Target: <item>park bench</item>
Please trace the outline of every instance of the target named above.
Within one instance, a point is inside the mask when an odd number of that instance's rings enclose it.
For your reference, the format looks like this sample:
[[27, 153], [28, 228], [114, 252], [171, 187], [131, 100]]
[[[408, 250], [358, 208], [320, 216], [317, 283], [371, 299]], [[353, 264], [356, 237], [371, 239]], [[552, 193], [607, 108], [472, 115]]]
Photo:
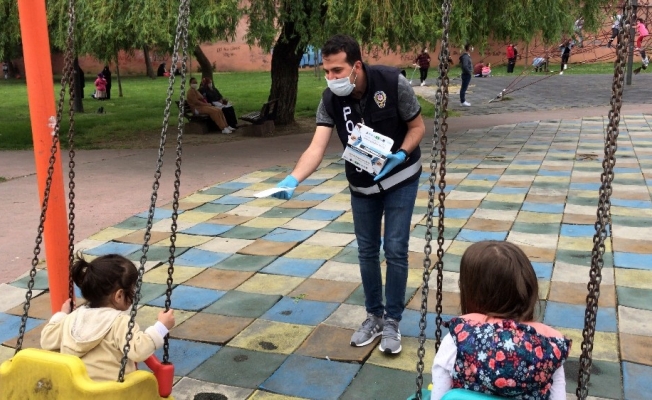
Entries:
[[175, 101], [175, 102], [185, 117], [189, 121], [184, 132], [191, 134], [203, 134], [220, 131], [218, 127], [208, 115], [204, 114], [195, 114], [193, 109], [192, 109], [185, 100], [182, 108], [179, 101]]
[[251, 125], [242, 126], [243, 130], [242, 131], [244, 136], [269, 136], [273, 134], [274, 128], [274, 121], [276, 117], [277, 105], [277, 100], [275, 99], [267, 102], [263, 105], [260, 111], [253, 112], [240, 116], [240, 119], [251, 123]]

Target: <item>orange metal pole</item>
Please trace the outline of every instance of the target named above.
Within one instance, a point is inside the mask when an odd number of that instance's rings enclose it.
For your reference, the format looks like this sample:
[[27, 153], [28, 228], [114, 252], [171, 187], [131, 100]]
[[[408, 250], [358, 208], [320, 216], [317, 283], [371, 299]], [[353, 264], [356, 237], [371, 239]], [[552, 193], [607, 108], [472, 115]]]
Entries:
[[[46, 15], [45, 0], [18, 0], [18, 4], [27, 86], [39, 195], [42, 204], [47, 176], [52, 138], [52, 128], [48, 126], [50, 118], [56, 116], [52, 67]], [[61, 157], [56, 159], [44, 230], [44, 245], [46, 256], [52, 312], [60, 311], [61, 306], [68, 297], [68, 226], [65, 194], [62, 173]]]

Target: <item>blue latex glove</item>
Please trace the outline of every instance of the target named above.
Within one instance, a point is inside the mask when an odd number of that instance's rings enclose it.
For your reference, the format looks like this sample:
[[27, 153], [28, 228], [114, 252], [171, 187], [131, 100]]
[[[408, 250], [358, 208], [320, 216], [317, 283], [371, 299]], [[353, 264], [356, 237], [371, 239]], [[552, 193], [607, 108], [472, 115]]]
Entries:
[[289, 175], [276, 185], [276, 187], [281, 188], [287, 188], [287, 190], [276, 193], [271, 196], [273, 197], [285, 200], [289, 200], [292, 196], [295, 190], [298, 185], [298, 180], [291, 175]]
[[381, 171], [374, 179], [375, 183], [381, 179], [396, 167], [401, 164], [405, 161], [407, 157], [405, 151], [399, 151], [399, 152], [392, 154], [387, 155], [387, 160]]

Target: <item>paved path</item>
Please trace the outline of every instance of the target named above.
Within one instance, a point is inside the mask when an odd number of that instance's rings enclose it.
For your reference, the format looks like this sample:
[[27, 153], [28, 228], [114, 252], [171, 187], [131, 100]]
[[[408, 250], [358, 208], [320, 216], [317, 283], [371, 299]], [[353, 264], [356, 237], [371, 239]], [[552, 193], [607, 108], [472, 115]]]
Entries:
[[[197, 392], [219, 392], [232, 399], [313, 398], [405, 398], [414, 388], [421, 272], [428, 174], [424, 172], [414, 214], [406, 311], [401, 326], [404, 350], [400, 356], [388, 358], [371, 346], [351, 349], [347, 340], [364, 317], [363, 298], [357, 266], [357, 252], [343, 167], [336, 157], [340, 145], [332, 140], [328, 157], [319, 170], [300, 186], [293, 200], [254, 199], [251, 194], [276, 185], [311, 139], [308, 134], [187, 149], [181, 210], [173, 305], [177, 310], [177, 327], [172, 330], [171, 357], [180, 378], [173, 391], [177, 399], [192, 399]], [[536, 266], [542, 301], [540, 318], [574, 340], [573, 352], [566, 366], [568, 393], [574, 392], [599, 177], [605, 107], [501, 115], [497, 114], [451, 119], [448, 157], [444, 313], [450, 316], [459, 313], [457, 284], [460, 255], [471, 242], [484, 239], [508, 240], [522, 247]], [[613, 238], [607, 245], [590, 394], [602, 399], [647, 399], [652, 387], [652, 335], [649, 323], [652, 318], [652, 198], [652, 106], [628, 106], [622, 126], [612, 204]], [[114, 251], [138, 260], [144, 220], [139, 213], [147, 209], [153, 154], [140, 151], [81, 151], [80, 163], [89, 176], [79, 171], [81, 188], [78, 249], [91, 256]], [[8, 274], [24, 272], [34, 228], [23, 229], [21, 222], [34, 227], [38, 206], [29, 202], [37, 197], [29, 152], [5, 152], [0, 159], [0, 175], [17, 177], [0, 185], [0, 200], [11, 228], [2, 230], [3, 254], [15, 249], [6, 246], [27, 242]], [[169, 190], [159, 203], [138, 321], [142, 327], [152, 323], [162, 303], [166, 268], [170, 205]], [[0, 287], [0, 362], [11, 356], [25, 292], [25, 279], [8, 278]], [[46, 269], [37, 273], [37, 296], [30, 311], [26, 346], [37, 345], [40, 330], [50, 316]], [[434, 352], [433, 297], [429, 298], [426, 367], [428, 373]]]

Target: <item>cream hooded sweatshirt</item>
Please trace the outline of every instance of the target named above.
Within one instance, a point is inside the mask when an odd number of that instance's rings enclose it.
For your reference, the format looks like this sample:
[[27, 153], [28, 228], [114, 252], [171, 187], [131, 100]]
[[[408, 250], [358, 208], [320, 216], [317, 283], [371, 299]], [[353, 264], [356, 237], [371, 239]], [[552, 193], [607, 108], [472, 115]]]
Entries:
[[[43, 349], [55, 351], [80, 357], [86, 366], [88, 374], [91, 379], [100, 381], [117, 380], [128, 328], [129, 315], [119, 310], [105, 307], [99, 308], [90, 308], [83, 306], [68, 314], [61, 312], [56, 313], [42, 330], [40, 344]], [[136, 323], [132, 331], [133, 337], [130, 343], [129, 360], [126, 367], [125, 373], [133, 372], [136, 368], [135, 363], [144, 361], [153, 354], [156, 349], [162, 347], [167, 330], [162, 323], [158, 323], [142, 332]]]

